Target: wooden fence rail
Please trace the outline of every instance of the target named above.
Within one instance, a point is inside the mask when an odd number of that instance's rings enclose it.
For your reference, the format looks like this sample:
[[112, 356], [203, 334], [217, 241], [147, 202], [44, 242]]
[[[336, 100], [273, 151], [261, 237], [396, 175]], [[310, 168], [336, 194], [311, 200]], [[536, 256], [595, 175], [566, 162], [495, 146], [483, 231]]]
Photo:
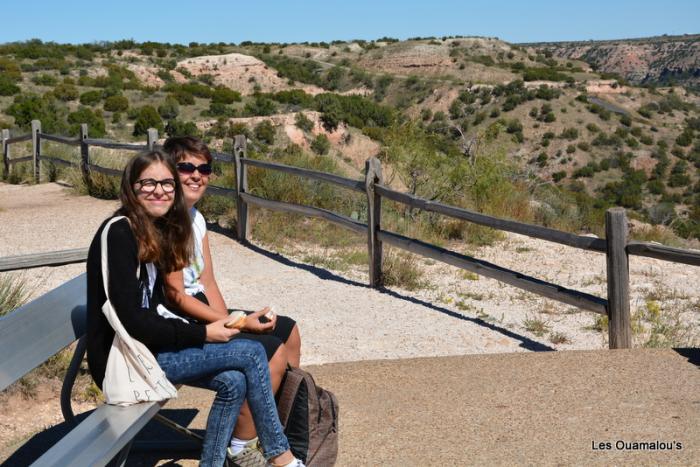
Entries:
[[[329, 173], [247, 158], [246, 139], [241, 135], [234, 137], [233, 154], [213, 152], [214, 160], [234, 164], [236, 189], [208, 185], [209, 194], [235, 199], [237, 207], [237, 238], [245, 244], [250, 234], [248, 205], [323, 219], [361, 235], [366, 235], [369, 260], [369, 282], [371, 287], [382, 287], [382, 251], [384, 243], [491, 278], [545, 297], [608, 316], [610, 348], [631, 348], [631, 330], [629, 284], [629, 255], [645, 256], [667, 261], [700, 266], [700, 252], [669, 247], [652, 243], [630, 241], [625, 210], [621, 208], [608, 209], [605, 219], [606, 239], [577, 235], [553, 229], [495, 217], [429, 200], [393, 190], [383, 184], [381, 163], [373, 157], [366, 162], [364, 180], [356, 180]], [[547, 282], [482, 260], [382, 229], [381, 210], [383, 198], [425, 211], [432, 212], [495, 229], [519, 234], [606, 255], [607, 299]], [[35, 181], [39, 181], [39, 165], [42, 160], [80, 166], [87, 185], [92, 171], [114, 176], [121, 176], [122, 170], [102, 167], [90, 162], [89, 147], [94, 146], [113, 149], [136, 151], [156, 148], [157, 131], [149, 128], [146, 145], [88, 138], [87, 125], [82, 125], [78, 139], [44, 134], [39, 121], [33, 121], [31, 134], [9, 138], [9, 130], [2, 130], [2, 145], [4, 176], [8, 175], [12, 164], [33, 161]], [[329, 183], [357, 192], [363, 192], [367, 195], [368, 224], [325, 209], [263, 198], [249, 193], [247, 167], [272, 170]], [[18, 257], [0, 258], [0, 271], [85, 261], [88, 250], [80, 249]], [[81, 159], [79, 164], [41, 154], [41, 140], [80, 146]], [[32, 140], [32, 156], [10, 158], [10, 144]]]

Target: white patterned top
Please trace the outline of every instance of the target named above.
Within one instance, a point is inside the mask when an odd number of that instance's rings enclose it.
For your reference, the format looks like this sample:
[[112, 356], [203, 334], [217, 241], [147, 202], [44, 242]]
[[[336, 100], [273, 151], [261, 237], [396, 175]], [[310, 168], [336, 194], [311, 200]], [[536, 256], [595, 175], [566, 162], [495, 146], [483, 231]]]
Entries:
[[183, 273], [185, 292], [189, 295], [194, 295], [205, 290], [203, 285], [199, 281], [205, 265], [203, 254], [203, 240], [207, 231], [206, 224], [204, 217], [196, 208], [192, 207], [189, 212], [192, 219], [192, 226], [194, 238], [194, 254], [191, 263], [183, 269]]

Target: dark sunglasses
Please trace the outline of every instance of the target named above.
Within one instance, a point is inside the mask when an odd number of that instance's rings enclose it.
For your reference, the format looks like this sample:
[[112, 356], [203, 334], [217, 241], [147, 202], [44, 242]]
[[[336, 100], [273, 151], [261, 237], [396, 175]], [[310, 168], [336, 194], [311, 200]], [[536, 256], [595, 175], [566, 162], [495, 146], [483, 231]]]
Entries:
[[176, 164], [178, 172], [185, 174], [191, 174], [197, 171], [202, 175], [210, 175], [212, 172], [212, 166], [208, 163], [201, 164], [197, 166], [189, 162], [180, 162]]

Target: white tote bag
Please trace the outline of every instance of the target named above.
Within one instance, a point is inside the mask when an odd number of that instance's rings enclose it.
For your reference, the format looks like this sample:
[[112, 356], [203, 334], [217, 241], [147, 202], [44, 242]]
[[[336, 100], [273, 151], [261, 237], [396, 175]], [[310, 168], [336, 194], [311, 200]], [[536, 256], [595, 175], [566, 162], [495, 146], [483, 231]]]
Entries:
[[120, 216], [110, 220], [105, 227], [101, 236], [101, 263], [104, 289], [107, 299], [101, 308], [115, 334], [108, 358], [103, 385], [103, 391], [107, 404], [125, 406], [148, 401], [160, 401], [177, 397], [177, 390], [166, 377], [153, 355], [144, 344], [133, 338], [127, 333], [119, 319], [109, 299], [108, 282], [108, 263], [107, 242], [108, 232], [111, 224], [124, 217]]

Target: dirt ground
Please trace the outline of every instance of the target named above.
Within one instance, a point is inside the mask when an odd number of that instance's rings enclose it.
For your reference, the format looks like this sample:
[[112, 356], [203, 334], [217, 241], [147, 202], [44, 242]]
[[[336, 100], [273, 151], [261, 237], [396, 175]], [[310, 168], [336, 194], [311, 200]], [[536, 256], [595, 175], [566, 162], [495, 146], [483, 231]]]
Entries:
[[[365, 466], [540, 465], [697, 465], [700, 461], [700, 395], [699, 350], [636, 350], [520, 353], [338, 363], [308, 367], [318, 384], [336, 393], [340, 406], [340, 447], [337, 466]], [[183, 387], [179, 398], [166, 405], [166, 412], [182, 419], [192, 428], [203, 428], [212, 392]], [[127, 466], [195, 466], [197, 453], [152, 452], [131, 454]], [[38, 434], [3, 465], [25, 465], [45, 449]]]

